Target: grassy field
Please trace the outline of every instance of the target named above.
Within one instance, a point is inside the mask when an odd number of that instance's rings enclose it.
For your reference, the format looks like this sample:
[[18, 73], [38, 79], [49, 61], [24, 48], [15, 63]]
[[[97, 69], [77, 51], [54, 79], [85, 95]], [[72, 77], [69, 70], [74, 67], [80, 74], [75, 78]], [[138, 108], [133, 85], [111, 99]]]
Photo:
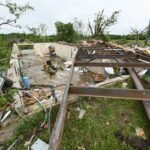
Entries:
[[[144, 108], [142, 102], [138, 101], [118, 99], [94, 98], [83, 97], [79, 97], [77, 101], [73, 103], [69, 104], [66, 118], [63, 138], [61, 146], [61, 150], [119, 150], [123, 150], [127, 148], [127, 145], [119, 140], [115, 136], [115, 132], [119, 131], [123, 131], [124, 134], [128, 136], [136, 136], [136, 128], [141, 128], [143, 129], [147, 139], [150, 139], [150, 130], [149, 126], [150, 122], [148, 118]], [[32, 143], [38, 138], [39, 138], [48, 143], [49, 141], [48, 129], [44, 128], [40, 129], [39, 126], [43, 121], [45, 116], [43, 112], [40, 112], [29, 118], [28, 117], [28, 122], [23, 122], [20, 126], [16, 131], [13, 138], [12, 138], [5, 143], [6, 146], [10, 145], [14, 141], [18, 138], [18, 145], [13, 149], [18, 150], [25, 150], [27, 147], [24, 146], [25, 142], [29, 141], [31, 137], [37, 127], [36, 135]], [[51, 117], [51, 131], [53, 129], [58, 110], [59, 110], [59, 106], [57, 106], [52, 108]], [[85, 116], [82, 120], [78, 119], [79, 112], [75, 110], [78, 108], [86, 110]], [[126, 81], [128, 84], [128, 88], [135, 88], [131, 79], [130, 79]], [[116, 84], [109, 87], [117, 87], [121, 87], [122, 83], [120, 82]], [[133, 148], [129, 146], [129, 150], [134, 150]]]
[[[136, 45], [135, 42], [135, 40], [127, 40], [122, 39], [118, 40], [112, 40], [112, 42], [123, 45], [125, 44], [128, 45]], [[138, 45], [138, 46], [143, 47], [144, 47], [144, 42], [146, 41], [142, 40], [139, 40]], [[148, 46], [150, 46], [150, 40], [147, 45]]]
[[9, 60], [10, 56], [12, 47], [0, 47], [0, 71], [6, 71], [8, 67], [9, 62], [10, 58]]
[[[71, 117], [66, 118], [64, 133], [61, 148], [63, 150], [104, 150], [123, 150], [126, 148], [126, 144], [123, 143], [117, 139], [114, 135], [115, 132], [119, 130], [123, 131], [127, 135], [135, 135], [135, 129], [139, 127], [143, 129], [145, 133], [147, 138], [150, 138], [150, 130], [149, 125], [150, 121], [148, 119], [144, 109], [142, 103], [138, 101], [123, 100], [109, 99], [102, 99], [94, 98], [90, 99], [83, 97], [76, 102], [69, 105], [67, 114]], [[34, 129], [39, 127], [44, 118], [43, 112], [36, 113], [32, 118], [30, 118], [28, 122], [24, 122], [17, 130], [16, 136], [9, 141], [7, 141], [7, 145], [10, 145], [15, 139], [19, 139], [18, 145], [13, 149], [18, 150], [25, 150], [26, 148], [24, 146], [25, 142], [29, 141]], [[34, 142], [37, 138], [41, 138], [44, 141], [48, 143], [48, 128], [42, 129], [36, 132], [36, 136], [33, 141]], [[52, 108], [51, 119], [51, 127], [53, 127], [58, 109], [58, 107]], [[85, 116], [82, 120], [78, 119], [79, 112], [75, 111], [79, 107], [86, 110]], [[129, 147], [129, 150], [133, 150], [133, 148]]]
[[119, 141], [118, 140], [114, 135], [114, 133], [118, 130], [123, 130], [126, 135], [135, 135], [135, 130], [138, 126], [139, 127], [143, 128], [148, 137], [150, 137], [149, 120], [148, 120], [142, 105], [141, 102], [127, 101], [115, 100], [109, 99], [96, 99], [92, 98], [91, 100], [87, 100], [87, 98], [81, 98], [77, 103], [70, 105], [71, 108], [75, 108], [78, 107], [82, 108], [86, 110], [86, 112], [85, 116], [83, 120], [79, 120], [78, 118], [78, 114], [73, 111], [71, 111], [70, 119], [66, 121], [65, 129], [64, 134], [64, 138], [62, 144], [62, 149], [66, 149], [67, 150], [72, 149], [76, 150], [80, 147], [82, 147], [88, 150], [99, 150], [97, 149], [106, 150], [110, 150], [108, 149], [114, 150], [118, 149], [122, 150], [126, 148], [126, 145]]

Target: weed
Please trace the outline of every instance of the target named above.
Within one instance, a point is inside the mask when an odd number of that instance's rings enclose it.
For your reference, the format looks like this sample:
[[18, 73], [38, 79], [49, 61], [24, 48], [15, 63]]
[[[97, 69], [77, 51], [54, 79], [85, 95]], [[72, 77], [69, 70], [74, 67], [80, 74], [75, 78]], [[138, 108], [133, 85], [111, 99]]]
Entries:
[[13, 89], [9, 89], [4, 93], [7, 93], [1, 96], [0, 97], [0, 107], [2, 107], [13, 101], [13, 96], [15, 92], [16, 94], [17, 90]]

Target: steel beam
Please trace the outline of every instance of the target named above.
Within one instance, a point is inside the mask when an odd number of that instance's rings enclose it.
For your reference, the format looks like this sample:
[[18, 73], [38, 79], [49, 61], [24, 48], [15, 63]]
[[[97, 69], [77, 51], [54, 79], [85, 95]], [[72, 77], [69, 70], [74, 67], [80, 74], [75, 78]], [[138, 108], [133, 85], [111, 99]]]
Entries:
[[129, 68], [137, 67], [146, 68], [150, 68], [150, 63], [109, 63], [101, 62], [93, 63], [95, 62], [90, 63], [81, 61], [76, 61], [74, 65], [76, 66], [91, 67], [114, 67], [115, 68], [122, 67], [126, 68], [131, 67]]
[[143, 52], [136, 51], [136, 53], [137, 57], [146, 61], [150, 62], [150, 56], [147, 54], [141, 53]]
[[130, 89], [132, 90], [126, 89], [117, 89], [101, 88], [89, 87], [85, 87], [71, 86], [69, 89], [69, 94], [71, 94], [81, 96], [86, 96], [99, 97], [116, 98], [129, 99], [136, 100], [140, 100], [144, 99], [146, 100], [150, 100], [150, 90], [140, 90]]
[[89, 55], [77, 55], [77, 59], [112, 59], [117, 58], [122, 59], [120, 58], [124, 59], [131, 58], [136, 58], [136, 55], [122, 54], [124, 55], [120, 54], [93, 54]]
[[[59, 150], [62, 138], [64, 126], [65, 119], [67, 111], [68, 101], [68, 94], [74, 94], [80, 96], [87, 96], [100, 97], [117, 98], [137, 100], [143, 100], [143, 103], [148, 112], [150, 118], [150, 108], [149, 110], [147, 109], [148, 103], [150, 107], [150, 90], [144, 90], [144, 88], [138, 76], [132, 67], [137, 67], [149, 68], [150, 64], [146, 63], [119, 63], [91, 63], [75, 62], [75, 60], [84, 59], [99, 59], [97, 58], [106, 59], [126, 59], [136, 57], [136, 55], [122, 54], [95, 54], [89, 55], [85, 53], [87, 55], [83, 55], [81, 51], [80, 55], [77, 51], [77, 53], [73, 60], [71, 69], [66, 86], [62, 100], [58, 114], [56, 120], [53, 131], [51, 137], [49, 141], [49, 150]], [[72, 87], [74, 86], [69, 87], [72, 77], [75, 64], [76, 66], [81, 65], [86, 66], [90, 64], [92, 66], [94, 65], [95, 67], [98, 66], [100, 67], [100, 65], [103, 67], [130, 67], [132, 68], [128, 68], [129, 71], [135, 83], [138, 90], [132, 89], [133, 90], [123, 89], [110, 89], [104, 88], [84, 87]]]
[[[144, 87], [138, 75], [134, 69], [132, 68], [128, 68], [128, 70], [134, 82], [137, 89], [140, 90], [144, 90]], [[150, 101], [146, 101], [148, 100], [144, 98], [141, 100], [143, 100], [143, 104], [149, 118], [150, 120]]]
[[108, 48], [104, 47], [104, 48], [99, 47], [101, 48], [93, 47], [79, 47], [79, 50], [98, 50], [96, 51], [100, 50], [99, 51], [109, 50], [113, 50], [120, 51], [121, 50], [122, 51], [124, 49], [118, 48]]
[[[67, 82], [65, 90], [63, 95], [62, 100], [59, 111], [57, 115], [56, 121], [54, 127], [49, 143], [49, 150], [59, 150], [60, 148], [63, 132], [65, 119], [66, 117], [67, 108], [68, 104], [68, 95], [69, 87], [72, 77], [74, 69], [74, 65], [72, 65], [71, 69]], [[74, 64], [76, 57], [76, 55], [73, 60], [72, 64]]]

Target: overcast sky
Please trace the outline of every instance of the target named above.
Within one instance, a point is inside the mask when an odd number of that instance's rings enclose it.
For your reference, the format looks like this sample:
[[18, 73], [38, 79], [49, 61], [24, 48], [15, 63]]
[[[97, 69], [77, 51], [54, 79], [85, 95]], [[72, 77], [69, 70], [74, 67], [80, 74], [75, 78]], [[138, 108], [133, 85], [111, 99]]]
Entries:
[[[116, 10], [120, 10], [121, 11], [118, 18], [118, 23], [114, 25], [114, 26], [110, 28], [111, 33], [118, 34], [127, 34], [131, 32], [130, 26], [139, 28], [137, 29], [142, 29], [146, 27], [148, 24], [150, 17], [150, 0], [12, 0], [18, 3], [24, 3], [28, 2], [33, 6], [35, 10], [27, 12], [26, 14], [22, 16], [18, 22], [18, 23], [24, 27], [28, 25], [32, 27], [37, 27], [40, 23], [44, 23], [45, 24], [49, 27], [48, 32], [48, 34], [52, 34], [55, 33], [55, 28], [54, 23], [59, 20], [59, 21], [68, 22], [72, 22], [75, 17], [82, 20], [83, 21], [86, 26], [88, 18], [93, 21], [94, 14], [99, 11], [103, 9], [105, 9], [105, 15], [110, 16], [112, 12]], [[0, 28], [0, 33], [21, 32], [26, 30], [24, 28], [20, 30], [12, 27], [11, 27], [6, 26], [1, 29]], [[7, 16], [7, 14], [6, 10], [1, 7], [0, 8], [0, 17], [3, 16]], [[0, 0], [0, 1], [4, 1], [5, 0]]]

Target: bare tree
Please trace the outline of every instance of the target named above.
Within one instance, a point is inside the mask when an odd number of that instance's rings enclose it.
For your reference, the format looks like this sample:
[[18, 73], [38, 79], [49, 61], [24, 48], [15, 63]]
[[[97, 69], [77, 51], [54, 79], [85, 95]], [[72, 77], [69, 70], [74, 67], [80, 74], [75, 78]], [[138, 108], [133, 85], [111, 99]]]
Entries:
[[110, 17], [106, 17], [104, 14], [104, 8], [101, 12], [100, 10], [96, 15], [95, 19], [93, 21], [93, 26], [90, 21], [89, 19], [88, 21], [88, 25], [90, 32], [92, 36], [92, 37], [96, 38], [100, 38], [105, 39], [105, 35], [108, 31], [109, 27], [110, 27], [116, 23], [117, 21], [117, 17], [120, 11], [114, 11]]
[[5, 2], [1, 2], [0, 0], [0, 7], [3, 7], [7, 9], [10, 15], [8, 16], [10, 17], [6, 17], [0, 16], [0, 27], [5, 26], [3, 25], [7, 25], [15, 27], [20, 27], [20, 26], [16, 24], [18, 19], [19, 19], [21, 15], [22, 15], [28, 10], [33, 10], [33, 7], [27, 3], [24, 5], [18, 5], [18, 4], [13, 2], [10, 0], [5, 0]]
[[83, 35], [84, 25], [82, 21], [83, 20], [77, 20], [79, 19], [75, 17], [73, 21], [73, 26], [78, 35]]
[[47, 34], [47, 32], [48, 28], [46, 24], [41, 23], [39, 26], [39, 32], [40, 30], [39, 34], [43, 36]]
[[144, 33], [142, 32], [144, 31], [141, 31], [136, 28], [131, 27], [132, 32], [130, 33], [133, 34], [135, 37], [135, 44], [138, 45], [139, 43], [140, 34]]
[[26, 27], [31, 34], [38, 35], [39, 33], [39, 28], [37, 27], [30, 27], [27, 25]]
[[42, 23], [37, 27], [32, 27], [26, 26], [29, 31], [30, 32], [35, 35], [43, 36], [46, 35], [47, 31], [48, 28], [46, 24], [42, 24]]

